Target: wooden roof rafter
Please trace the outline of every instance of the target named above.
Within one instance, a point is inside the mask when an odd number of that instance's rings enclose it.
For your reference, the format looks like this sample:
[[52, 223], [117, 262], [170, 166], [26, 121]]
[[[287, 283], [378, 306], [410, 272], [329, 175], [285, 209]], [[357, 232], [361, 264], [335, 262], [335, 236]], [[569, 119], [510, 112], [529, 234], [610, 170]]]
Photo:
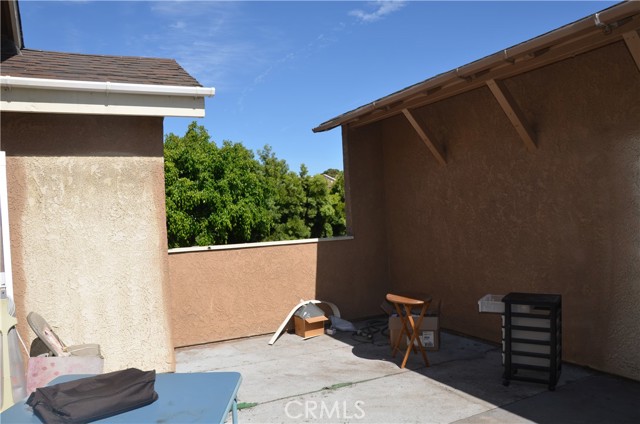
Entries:
[[402, 112], [418, 135], [425, 144], [436, 160], [442, 165], [446, 165], [446, 157], [445, 152], [442, 146], [430, 132], [429, 130], [420, 124], [410, 110], [403, 108]]
[[500, 81], [490, 79], [486, 83], [489, 88], [520, 137], [524, 143], [528, 151], [532, 152], [536, 150], [536, 145], [535, 136], [526, 118], [513, 97], [504, 84]]
[[626, 45], [632, 56], [640, 72], [640, 37], [637, 31], [633, 30], [628, 32], [623, 35]]

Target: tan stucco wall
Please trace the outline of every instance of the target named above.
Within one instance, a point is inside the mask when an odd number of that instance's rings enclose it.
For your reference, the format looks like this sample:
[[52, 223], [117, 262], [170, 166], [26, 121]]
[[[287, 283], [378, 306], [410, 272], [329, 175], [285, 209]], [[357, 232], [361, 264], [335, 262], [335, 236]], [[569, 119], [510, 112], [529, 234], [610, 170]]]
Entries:
[[172, 288], [172, 313], [174, 346], [183, 346], [274, 332], [292, 308], [302, 299], [315, 299], [316, 244], [297, 245], [220, 251], [209, 251], [171, 254], [169, 259]]
[[[334, 240], [299, 244], [179, 253], [171, 253], [169, 257], [171, 288], [173, 335], [174, 346], [179, 347], [270, 333], [275, 332], [292, 308], [302, 300], [317, 299], [334, 303], [339, 309], [342, 316], [351, 318], [378, 314], [383, 288], [380, 271], [374, 276], [375, 265], [366, 270], [363, 265], [370, 261], [362, 261], [360, 266], [348, 259], [357, 245], [354, 240]], [[373, 283], [368, 288], [366, 281]], [[370, 273], [370, 278], [362, 278]]]
[[167, 304], [168, 281], [164, 200], [164, 181], [162, 147], [162, 118], [119, 117], [2, 113], [2, 149], [7, 152], [8, 182], [13, 271], [20, 331], [31, 341], [35, 336], [26, 323], [26, 314], [33, 310], [45, 317], [66, 344], [99, 343], [105, 358], [105, 371], [134, 367], [170, 371], [175, 369]]
[[403, 116], [388, 119], [382, 124], [385, 185], [385, 204], [369, 204], [372, 209], [382, 206], [387, 210], [387, 232], [391, 288], [395, 291], [410, 290], [429, 291], [443, 302], [441, 326], [497, 342], [500, 338], [500, 316], [478, 313], [477, 300], [485, 294], [505, 294], [513, 291], [555, 293], [563, 295], [564, 360], [640, 380], [640, 260], [640, 74], [623, 42], [510, 79], [505, 84], [532, 124], [537, 136], [538, 150], [529, 154], [487, 87], [421, 108], [415, 113], [446, 147], [448, 164], [440, 167]]
[[355, 137], [345, 153], [345, 162], [351, 156], [366, 157], [372, 159], [353, 164], [350, 181], [363, 188], [352, 194], [351, 210], [354, 239], [300, 244], [180, 253], [170, 253], [169, 258], [174, 346], [184, 346], [275, 332], [290, 311], [300, 300], [316, 299], [334, 302], [344, 317], [349, 319], [381, 314], [379, 306], [387, 289], [387, 265], [384, 238], [383, 209], [368, 210], [369, 203], [382, 204], [382, 175], [377, 172], [382, 163], [379, 152], [371, 150], [372, 143], [381, 148], [379, 141], [370, 141], [377, 135], [365, 133], [363, 137]]
[[[359, 302], [343, 297], [360, 288], [355, 285], [344, 284], [344, 278], [349, 276], [352, 270], [345, 266], [344, 261], [334, 260], [332, 264], [327, 263], [333, 252], [339, 257], [353, 245], [353, 240], [336, 240], [307, 243], [181, 253], [171, 253], [169, 258], [172, 293], [172, 310], [174, 346], [185, 346], [275, 332], [292, 308], [302, 300], [318, 299], [335, 303], [343, 316], [367, 312], [358, 308]], [[339, 279], [328, 278], [337, 274]], [[324, 266], [331, 269], [321, 270]]]

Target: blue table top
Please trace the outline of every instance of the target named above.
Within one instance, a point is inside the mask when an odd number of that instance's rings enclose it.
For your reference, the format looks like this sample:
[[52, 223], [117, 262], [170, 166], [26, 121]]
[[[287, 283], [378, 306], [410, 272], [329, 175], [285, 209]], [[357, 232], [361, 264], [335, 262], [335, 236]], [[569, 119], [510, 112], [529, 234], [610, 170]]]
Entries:
[[[164, 373], [156, 375], [155, 389], [158, 394], [158, 400], [147, 406], [101, 420], [95, 423], [124, 423], [128, 424], [141, 423], [208, 423], [217, 422], [224, 423], [235, 399], [242, 379], [241, 375], [236, 372], [212, 372], [210, 373]], [[41, 424], [39, 418], [34, 415], [30, 407], [26, 405], [25, 401], [21, 401], [0, 414], [0, 420], [1, 424], [26, 423]], [[88, 376], [86, 375], [67, 375], [54, 379], [49, 385], [56, 384]]]

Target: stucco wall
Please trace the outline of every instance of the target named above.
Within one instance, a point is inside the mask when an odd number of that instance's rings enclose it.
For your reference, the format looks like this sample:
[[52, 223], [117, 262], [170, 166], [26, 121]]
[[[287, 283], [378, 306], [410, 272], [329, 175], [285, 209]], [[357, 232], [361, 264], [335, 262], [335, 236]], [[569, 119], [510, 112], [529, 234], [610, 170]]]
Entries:
[[[174, 346], [178, 347], [270, 333], [275, 332], [292, 308], [302, 300], [317, 299], [332, 302], [338, 307], [343, 317], [367, 316], [377, 313], [366, 300], [374, 291], [361, 282], [355, 283], [365, 272], [362, 266], [354, 265], [347, 259], [357, 244], [353, 240], [328, 240], [292, 244], [180, 253], [169, 253]], [[379, 276], [372, 276], [374, 288]]]
[[370, 160], [354, 162], [347, 184], [354, 184], [362, 188], [351, 195], [351, 223], [354, 239], [261, 247], [181, 253], [170, 253], [169, 258], [174, 346], [184, 346], [275, 332], [289, 312], [300, 300], [317, 299], [333, 302], [338, 306], [343, 317], [350, 319], [376, 315], [381, 313], [379, 306], [388, 287], [383, 208], [369, 209], [371, 203], [382, 205], [381, 145], [377, 131], [363, 133], [354, 138], [344, 156], [346, 162], [353, 156], [370, 158]]
[[640, 302], [640, 161], [640, 74], [623, 42], [510, 79], [505, 84], [533, 125], [539, 149], [529, 154], [487, 87], [418, 109], [416, 113], [446, 147], [448, 164], [440, 167], [403, 116], [392, 118], [383, 122], [385, 191], [390, 277], [393, 290], [427, 290], [443, 302], [441, 326], [494, 341], [500, 341], [499, 316], [478, 313], [477, 300], [486, 293], [505, 294], [513, 291], [555, 293], [563, 295], [564, 359], [640, 380], [640, 316], [637, 309]]
[[168, 288], [162, 145], [162, 118], [149, 118], [2, 113], [2, 149], [7, 152], [8, 182], [13, 271], [20, 331], [31, 341], [35, 336], [26, 323], [26, 314], [33, 310], [45, 317], [66, 344], [97, 343], [101, 345], [107, 371], [131, 367], [155, 369], [159, 372], [173, 370], [174, 363], [166, 295]]
[[343, 138], [347, 140], [343, 145], [343, 158], [347, 172], [345, 176], [345, 183], [349, 232], [354, 238], [351, 242], [339, 245], [327, 244], [320, 244], [318, 248], [318, 295], [334, 298], [340, 304], [345, 316], [349, 318], [361, 318], [379, 315], [381, 311], [380, 306], [389, 288], [387, 246], [385, 221], [384, 182], [382, 151], [382, 142], [378, 127], [374, 125], [355, 134], [344, 133]]
[[169, 258], [172, 294], [172, 314], [174, 346], [184, 346], [274, 332], [292, 308], [302, 299], [315, 299], [316, 244], [305, 244], [262, 248], [180, 253], [172, 253]]

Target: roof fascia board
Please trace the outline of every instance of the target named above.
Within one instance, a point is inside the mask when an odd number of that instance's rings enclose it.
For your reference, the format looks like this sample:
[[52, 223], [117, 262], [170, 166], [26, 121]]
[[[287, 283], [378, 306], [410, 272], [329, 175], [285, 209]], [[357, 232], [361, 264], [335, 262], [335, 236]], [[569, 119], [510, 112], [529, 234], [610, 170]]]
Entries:
[[48, 90], [76, 91], [97, 92], [158, 95], [206, 97], [212, 97], [215, 93], [215, 88], [211, 88], [194, 86], [178, 86], [105, 82], [51, 79], [20, 77], [4, 76], [0, 76], [0, 83], [3, 88], [11, 88], [15, 87]]
[[0, 84], [2, 88], [2, 97], [0, 103], [0, 110], [5, 111], [47, 113], [103, 114], [121, 115], [196, 117], [204, 117], [204, 97], [211, 97], [216, 93], [214, 88], [194, 86], [173, 86], [69, 80], [0, 76]]
[[[367, 123], [371, 121], [398, 114], [404, 109], [415, 106], [422, 102], [411, 99], [412, 103], [402, 104], [413, 97], [428, 97], [429, 90], [442, 86], [451, 86], [470, 81], [468, 76], [486, 72], [485, 80], [497, 77], [492, 73], [493, 68], [502, 68], [506, 65], [515, 64], [519, 61], [527, 61], [536, 64], [538, 55], [545, 56], [546, 49], [561, 44], [571, 45], [571, 40], [581, 40], [594, 35], [607, 38], [602, 42], [596, 43], [589, 48], [577, 48], [582, 52], [587, 51], [605, 44], [612, 43], [621, 39], [621, 34], [630, 30], [620, 31], [616, 23], [625, 18], [633, 17], [640, 13], [640, 1], [626, 1], [610, 8], [565, 26], [458, 68], [441, 74], [348, 112], [331, 119], [314, 128], [313, 132], [320, 132], [329, 130], [341, 125], [356, 121], [379, 110], [380, 115], [372, 119], [366, 119]], [[543, 65], [539, 64], [535, 66], [524, 67], [529, 70]], [[453, 94], [445, 96], [438, 96], [440, 100]], [[432, 103], [423, 99], [422, 104]], [[513, 75], [524, 71], [521, 69]], [[635, 22], [636, 28], [639, 23]]]
[[167, 95], [157, 94], [153, 95], [136, 93], [75, 91], [49, 89], [49, 90], [14, 86], [10, 88], [3, 87], [0, 102], [0, 110], [10, 112], [51, 113], [147, 116], [205, 117], [204, 97]]

